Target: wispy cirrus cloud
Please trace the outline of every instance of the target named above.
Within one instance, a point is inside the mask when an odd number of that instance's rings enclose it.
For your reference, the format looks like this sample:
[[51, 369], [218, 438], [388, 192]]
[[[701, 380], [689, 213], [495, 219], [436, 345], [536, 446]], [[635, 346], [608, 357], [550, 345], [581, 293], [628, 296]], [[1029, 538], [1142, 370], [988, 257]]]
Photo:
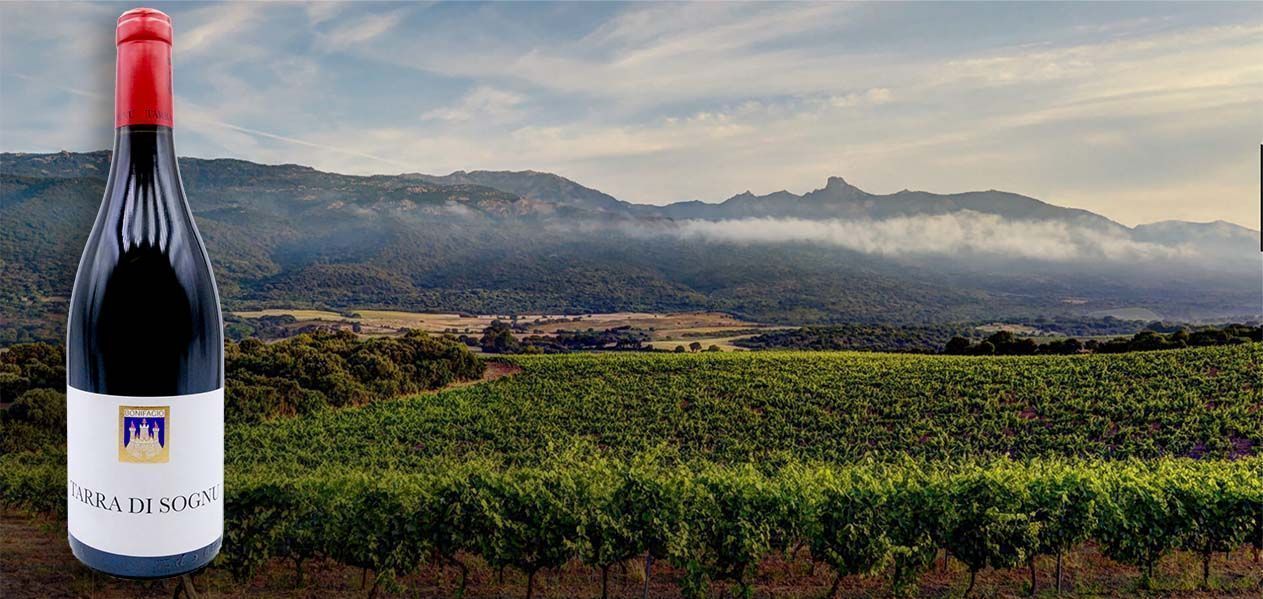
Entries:
[[408, 13], [407, 9], [397, 9], [389, 12], [360, 16], [340, 24], [322, 35], [322, 39], [333, 49], [341, 49], [352, 45], [369, 42], [384, 35], [398, 27]]
[[253, 30], [258, 26], [266, 24], [266, 19], [261, 17], [258, 8], [242, 3], [228, 3], [220, 5], [212, 5], [189, 14], [188, 19], [195, 23], [192, 27], [177, 29], [175, 37], [175, 51], [182, 57], [220, 50], [225, 43], [230, 44], [242, 32]]

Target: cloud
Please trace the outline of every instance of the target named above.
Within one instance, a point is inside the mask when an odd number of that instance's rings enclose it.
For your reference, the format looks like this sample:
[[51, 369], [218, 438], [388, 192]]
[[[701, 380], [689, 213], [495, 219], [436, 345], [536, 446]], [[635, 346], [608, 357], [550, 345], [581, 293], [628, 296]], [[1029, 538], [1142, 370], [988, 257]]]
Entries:
[[524, 97], [518, 94], [488, 86], [479, 86], [468, 93], [454, 105], [430, 110], [421, 115], [421, 120], [438, 120], [454, 122], [463, 122], [476, 119], [484, 121], [488, 120], [497, 121], [511, 120], [520, 114], [519, 107], [524, 102]]
[[840, 85], [839, 73], [847, 73], [848, 78], [863, 77], [865, 72], [881, 73], [843, 52], [821, 52], [822, 48], [796, 47], [795, 38], [822, 38], [841, 27], [851, 7], [842, 3], [784, 4], [676, 3], [633, 7], [577, 40], [560, 40], [525, 48], [505, 40], [475, 38], [479, 51], [469, 52], [471, 33], [464, 31], [436, 32], [432, 35], [357, 50], [360, 55], [406, 68], [464, 78], [515, 82], [563, 94], [597, 98], [628, 108], [642, 108], [658, 103], [704, 98], [731, 100], [747, 96], [752, 91], [741, 84], [758, 81], [759, 93], [809, 94], [836, 90]]
[[863, 253], [890, 256], [952, 255], [969, 254], [1059, 262], [1100, 259], [1125, 261], [1174, 259], [1194, 256], [1195, 249], [1185, 246], [1168, 246], [1134, 241], [1123, 231], [1080, 226], [1062, 222], [1010, 220], [997, 215], [962, 211], [947, 214], [889, 218], [880, 220], [818, 220], [758, 218], [711, 221], [687, 220], [664, 226], [631, 226], [630, 231], [637, 235], [664, 235], [715, 242], [764, 244], [807, 243], [835, 246]]
[[304, 6], [309, 24], [316, 25], [323, 23], [332, 19], [343, 11], [347, 4], [343, 2], [324, 0], [320, 0], [305, 3]]
[[882, 87], [883, 88], [873, 88], [862, 92], [853, 92], [843, 95], [829, 96], [828, 103], [835, 107], [844, 108], [865, 105], [877, 105], [889, 103], [894, 100], [894, 94], [890, 89]]
[[[741, 190], [808, 189], [826, 175], [841, 174], [870, 191], [1008, 189], [1060, 204], [1091, 209], [1128, 224], [1173, 217], [1258, 224], [1257, 181], [1250, 174], [1263, 95], [1263, 18], [1249, 5], [1118, 4], [979, 6], [960, 4], [837, 3], [459, 4], [420, 9], [380, 3], [169, 5], [177, 30], [177, 121], [186, 101], [194, 101], [210, 120], [235, 126], [203, 126], [180, 139], [182, 153], [308, 164], [327, 170], [365, 174], [402, 170], [525, 169], [555, 171], [629, 201], [719, 200]], [[108, 143], [115, 4], [0, 4], [0, 126], [5, 150], [97, 149]]]
[[230, 3], [221, 5], [213, 5], [189, 14], [187, 18], [197, 24], [186, 30], [179, 29], [184, 23], [178, 23], [174, 36], [176, 56], [189, 57], [201, 54], [218, 52], [221, 42], [233, 43], [242, 38], [244, 33], [263, 23], [265, 19], [259, 12], [258, 8], [245, 3]]
[[105, 96], [96, 91], [63, 84], [50, 77], [38, 77], [19, 72], [14, 72], [10, 74], [19, 79], [60, 90], [78, 96], [98, 100], [105, 99]]
[[329, 47], [333, 49], [340, 49], [372, 41], [395, 29], [407, 15], [407, 9], [400, 9], [379, 14], [370, 14], [354, 20], [350, 20], [326, 33], [323, 37]]
[[256, 140], [260, 138], [313, 149], [332, 154], [360, 158], [397, 168], [409, 168], [407, 164], [385, 157], [362, 151], [341, 144], [315, 142], [262, 130], [242, 126], [220, 120], [214, 111], [199, 106], [186, 99], [180, 99], [181, 119], [188, 121], [190, 130], [215, 139], [224, 147], [245, 151], [258, 147]]

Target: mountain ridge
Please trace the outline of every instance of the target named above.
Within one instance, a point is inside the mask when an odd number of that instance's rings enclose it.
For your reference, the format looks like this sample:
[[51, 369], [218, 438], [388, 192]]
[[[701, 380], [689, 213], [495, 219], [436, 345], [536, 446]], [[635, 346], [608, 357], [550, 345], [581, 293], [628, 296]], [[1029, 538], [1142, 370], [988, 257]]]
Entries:
[[[491, 314], [718, 311], [755, 321], [784, 324], [881, 323], [894, 325], [971, 322], [1049, 316], [1084, 316], [1132, 307], [1182, 320], [1263, 319], [1257, 233], [1238, 225], [1170, 222], [1130, 229], [1096, 215], [1005, 192], [869, 194], [836, 177], [808, 193], [739, 194], [719, 204], [684, 202], [665, 207], [631, 204], [553, 174], [458, 171], [452, 175], [342, 175], [299, 165], [264, 165], [242, 160], [183, 158], [180, 167], [189, 202], [211, 257], [226, 310], [272, 307], [368, 308]], [[0, 154], [0, 314], [0, 342], [58, 338], [78, 258], [99, 208], [109, 165], [109, 151], [91, 153]]]
[[[1130, 227], [1086, 209], [1061, 206], [1015, 192], [994, 190], [941, 193], [906, 189], [888, 194], [869, 193], [851, 184], [842, 176], [828, 175], [825, 186], [799, 195], [784, 189], [760, 195], [747, 190], [718, 202], [687, 200], [661, 205], [632, 203], [552, 172], [532, 170], [458, 170], [443, 176], [412, 172], [398, 174], [350, 175], [292, 163], [268, 164], [233, 158], [180, 157], [183, 169], [203, 163], [248, 165], [251, 169], [273, 169], [354, 179], [389, 181], [415, 180], [448, 187], [472, 185], [517, 195], [524, 199], [556, 204], [560, 207], [608, 212], [629, 216], [716, 220], [736, 218], [856, 218], [877, 219], [928, 213], [935, 214], [966, 210], [1015, 218], [1062, 219], [1133, 231], [1179, 223], [1189, 225], [1222, 225], [1230, 231], [1258, 234], [1257, 230], [1221, 219], [1209, 222], [1163, 219]], [[42, 176], [81, 176], [84, 168], [105, 177], [108, 173], [110, 149], [87, 152], [28, 153], [22, 152], [0, 152], [0, 173]], [[63, 159], [50, 169], [36, 170], [20, 163], [32, 160], [47, 161]], [[872, 205], [855, 205], [872, 201]]]

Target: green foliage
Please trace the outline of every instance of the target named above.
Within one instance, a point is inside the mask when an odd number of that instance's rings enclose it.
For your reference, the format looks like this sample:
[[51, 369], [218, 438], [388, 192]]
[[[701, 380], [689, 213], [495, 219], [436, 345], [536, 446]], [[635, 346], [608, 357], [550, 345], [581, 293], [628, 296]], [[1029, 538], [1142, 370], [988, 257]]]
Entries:
[[1053, 464], [1034, 474], [1028, 485], [1029, 512], [1038, 526], [1038, 543], [1032, 554], [1039, 555], [1061, 555], [1085, 541], [1095, 528], [1097, 520], [1097, 506], [1101, 496], [1101, 490], [1098, 480], [1082, 469]]
[[579, 500], [575, 510], [578, 523], [575, 546], [580, 559], [585, 563], [601, 570], [602, 597], [608, 596], [608, 571], [611, 566], [631, 559], [642, 552], [642, 542], [636, 534], [637, 515], [643, 510], [629, 491], [630, 478], [622, 471], [612, 468], [607, 462], [598, 462], [581, 472], [577, 482]]
[[497, 320], [484, 330], [482, 338], [477, 342], [486, 352], [505, 354], [554, 354], [588, 350], [617, 351], [638, 351], [647, 349], [645, 344], [651, 337], [646, 333], [634, 330], [629, 326], [624, 326], [600, 330], [590, 328], [586, 330], [558, 330], [552, 335], [531, 335], [518, 339], [511, 335], [512, 331], [522, 332], [530, 329], [525, 325], [508, 325]]
[[[702, 594], [713, 582], [732, 581], [739, 595], [748, 592], [760, 559], [801, 544], [841, 575], [884, 573], [899, 593], [916, 594], [915, 582], [944, 547], [972, 569], [1012, 567], [1037, 554], [1059, 554], [1092, 539], [1110, 556], [1150, 572], [1160, 556], [1180, 548], [1206, 556], [1256, 541], [1263, 525], [1263, 462], [1256, 451], [1259, 346], [1243, 345], [1146, 354], [993, 358], [856, 354], [760, 353], [537, 356], [512, 359], [524, 372], [484, 385], [285, 420], [229, 424], [226, 443], [227, 535], [220, 565], [244, 580], [269, 559], [290, 560], [300, 574], [303, 562], [319, 555], [372, 571], [375, 586], [390, 586], [428, 556], [461, 566], [466, 555], [529, 573], [579, 559], [597, 568], [646, 553], [679, 565], [687, 594]], [[390, 390], [354, 373], [394, 373], [434, 381], [409, 339], [362, 342], [331, 335], [305, 337], [269, 346], [243, 341], [237, 358], [313, 392], [332, 390], [320, 369], [335, 364], [367, 392]], [[0, 501], [11, 508], [64, 512], [65, 454], [54, 446], [0, 456]], [[52, 394], [8, 409], [26, 422], [51, 422], [61, 412]], [[322, 361], [308, 351], [314, 343], [326, 344]], [[1142, 457], [1153, 461], [1109, 460], [1121, 456]], [[1199, 460], [1163, 456], [1197, 453]]]
[[1193, 531], [1194, 523], [1188, 514], [1182, 511], [1182, 506], [1170, 485], [1172, 475], [1183, 473], [1167, 471], [1154, 465], [1132, 463], [1110, 473], [1105, 480], [1105, 495], [1098, 524], [1097, 536], [1105, 555], [1120, 562], [1140, 567], [1145, 585], [1151, 581], [1155, 565], [1162, 556], [1178, 546], [1182, 540]]
[[522, 345], [513, 334], [513, 329], [509, 324], [499, 320], [494, 320], [484, 331], [479, 343], [484, 352], [504, 354], [522, 353], [523, 349]]
[[332, 521], [327, 525], [332, 532], [329, 542], [325, 544], [327, 554], [338, 562], [375, 572], [373, 590], [381, 583], [393, 584], [396, 576], [407, 574], [416, 567], [429, 548], [422, 532], [424, 524], [418, 517], [417, 502], [424, 490], [408, 480], [382, 481], [376, 477], [349, 481], [350, 488], [340, 490], [330, 502], [326, 517]]
[[[460, 564], [457, 560], [458, 552], [477, 550], [477, 541], [485, 530], [482, 509], [477, 492], [465, 470], [458, 467], [439, 471], [431, 480], [417, 507], [415, 517], [420, 528], [420, 540], [438, 557], [446, 561]], [[466, 568], [461, 564], [462, 572]]]
[[945, 547], [970, 569], [970, 592], [977, 573], [987, 567], [999, 569], [1010, 568], [1025, 562], [1037, 548], [1039, 528], [1027, 498], [1028, 484], [1022, 473], [1000, 470], [975, 472], [960, 477], [951, 484], [948, 491], [952, 508], [947, 514], [948, 528]]
[[1180, 327], [1166, 335], [1153, 330], [1140, 331], [1130, 338], [1117, 338], [1105, 341], [1091, 340], [1082, 343], [1073, 338], [1058, 339], [1038, 344], [1034, 339], [1019, 337], [1008, 331], [1001, 331], [994, 333], [974, 346], [968, 340], [959, 336], [951, 338], [944, 347], [943, 353], [957, 355], [993, 355], [1072, 354], [1083, 352], [1110, 353], [1180, 349], [1192, 346], [1232, 345], [1263, 341], [1263, 327], [1244, 324], [1230, 324], [1219, 326], [1200, 327], [1192, 331], [1186, 327]]
[[471, 482], [477, 490], [483, 523], [477, 543], [479, 553], [492, 566], [514, 566], [528, 575], [527, 597], [532, 596], [534, 575], [541, 569], [560, 567], [575, 555], [575, 547], [582, 542], [579, 534], [582, 516], [580, 489], [582, 474], [571, 469], [549, 469], [545, 470], [526, 470], [514, 475], [492, 473], [476, 475]]
[[433, 337], [417, 330], [400, 337], [361, 339], [349, 332], [323, 332], [300, 335], [284, 342], [268, 344], [251, 339], [226, 346], [226, 416], [229, 422], [256, 422], [282, 415], [314, 413], [328, 406], [338, 407], [363, 404], [374, 400], [441, 387], [455, 381], [480, 377], [485, 366], [461, 345], [448, 339]]
[[66, 435], [66, 398], [64, 394], [50, 389], [31, 389], [24, 392], [16, 401], [0, 414], [0, 429], [4, 430], [0, 438], [0, 455], [21, 451], [64, 446]]
[[246, 581], [271, 558], [279, 555], [283, 541], [290, 535], [296, 532], [291, 524], [295, 521], [296, 505], [301, 501], [299, 491], [290, 483], [265, 479], [255, 479], [244, 485], [228, 485], [225, 500], [232, 508], [225, 510], [225, 532], [224, 545], [227, 549], [217, 561], [239, 581]]
[[[846, 353], [764, 352], [617, 354], [512, 357], [524, 370], [510, 378], [444, 393], [438, 398], [404, 399], [361, 410], [339, 410], [257, 426], [229, 427], [228, 446], [267, 447], [268, 452], [228, 453], [227, 461], [243, 465], [267, 464], [299, 471], [309, 463], [335, 462], [357, 469], [409, 468], [436, 456], [458, 460], [488, 456], [512, 464], [535, 464], [558, 448], [589, 444], [610, 458], [626, 459], [663, 448], [681, 458], [727, 463], [767, 462], [785, 459], [842, 463], [868, 458], [886, 460], [908, 455], [926, 459], [1073, 456], [1111, 458], [1177, 456], [1224, 458], [1258, 454], [1263, 447], [1263, 421], [1252, 412], [1259, 401], [1258, 365], [1263, 359], [1263, 346], [1252, 345], [1113, 355], [986, 358]], [[313, 438], [337, 439], [337, 443], [315, 444]], [[356, 431], [374, 431], [367, 439]]]
[[689, 505], [687, 495], [681, 492], [690, 478], [681, 471], [661, 468], [654, 457], [633, 459], [625, 468], [613, 470], [620, 479], [613, 508], [618, 519], [625, 519], [627, 532], [633, 544], [621, 550], [634, 554], [645, 553], [657, 559], [668, 559], [675, 548], [681, 546], [688, 534]]
[[773, 331], [734, 341], [735, 345], [751, 349], [851, 350], [868, 351], [922, 353], [935, 353], [954, 336], [965, 338], [977, 336], [973, 327], [958, 325], [919, 325], [897, 326], [877, 324], [840, 324]]
[[[480, 378], [486, 366], [463, 346], [447, 338], [433, 337], [421, 332], [410, 332], [400, 337], [361, 340], [350, 333], [317, 332], [270, 344], [253, 339], [226, 345], [226, 419], [230, 424], [255, 423], [295, 414], [311, 414], [332, 406], [338, 407], [359, 405], [400, 395], [438, 388], [459, 380]], [[62, 350], [46, 343], [15, 345], [0, 353], [0, 389], [9, 405], [0, 415], [4, 433], [0, 438], [0, 454], [63, 446], [65, 438], [65, 374]]]
[[66, 456], [64, 450], [51, 450], [43, 453], [23, 453], [0, 456], [0, 505], [41, 513], [48, 513], [61, 517], [65, 516], [67, 508]]
[[44, 343], [29, 343], [10, 346], [0, 353], [0, 402], [6, 403], [14, 400], [30, 389], [50, 388], [60, 390], [64, 387], [66, 379], [64, 351], [61, 346]]
[[739, 596], [751, 596], [750, 578], [757, 561], [772, 549], [779, 532], [778, 526], [786, 522], [779, 512], [787, 507], [783, 490], [754, 468], [735, 469], [704, 469], [693, 478], [686, 495], [690, 516], [687, 521], [688, 543], [672, 557], [686, 572], [686, 596], [705, 596], [710, 581], [728, 580], [736, 584]]
[[1192, 522], [1180, 543], [1180, 548], [1197, 553], [1202, 560], [1202, 585], [1208, 586], [1212, 554], [1230, 552], [1244, 543], [1254, 524], [1255, 513], [1250, 498], [1258, 496], [1263, 479], [1253, 475], [1243, 477], [1238, 471], [1213, 471], [1193, 478], [1187, 474], [1169, 477], [1172, 494], [1180, 510]]
[[838, 580], [846, 576], [871, 574], [884, 567], [891, 558], [890, 519], [888, 502], [893, 494], [890, 482], [869, 471], [856, 469], [838, 472], [826, 471], [821, 475], [819, 493], [813, 505], [805, 531], [805, 537], [809, 539], [813, 558], [828, 564], [837, 572]]
[[947, 481], [942, 477], [933, 476], [919, 468], [891, 468], [882, 472], [894, 484], [885, 502], [888, 527], [885, 532], [890, 539], [892, 564], [891, 575], [892, 590], [897, 595], [914, 594], [915, 581], [932, 563], [939, 548], [946, 545], [950, 528], [949, 516], [953, 511]]
[[[683, 570], [682, 589], [689, 595], [703, 594], [711, 581], [734, 580], [738, 594], [748, 594], [755, 565], [771, 553], [801, 543], [812, 548], [812, 558], [837, 568], [840, 575], [885, 572], [901, 593], [914, 593], [913, 583], [943, 547], [972, 569], [1013, 567], [1057, 538], [1063, 551], [1092, 538], [1116, 559], [1141, 566], [1147, 575], [1160, 555], [1181, 546], [1200, 553], [1235, 549], [1257, 525], [1263, 498], [1263, 459], [1251, 458], [1231, 462], [1161, 459], [1149, 463], [1063, 460], [827, 465], [786, 464], [770, 469], [747, 465], [667, 464], [648, 456], [632, 461], [564, 458], [532, 466], [506, 467], [489, 462], [434, 461], [410, 471], [381, 471], [369, 477], [331, 464], [297, 475], [233, 467], [227, 472], [226, 539], [218, 564], [244, 580], [269, 559], [303, 560], [319, 554], [373, 572], [375, 584], [392, 584], [430, 554], [454, 561], [458, 552], [478, 555], [494, 566], [508, 565], [529, 574], [579, 558], [598, 566], [647, 552], [665, 554]], [[64, 510], [64, 455], [23, 455], [0, 458], [0, 499], [8, 508]], [[1100, 518], [1071, 532], [1047, 533], [1049, 514], [1083, 512], [1081, 504], [1101, 501]]]
[[295, 331], [296, 318], [291, 315], [272, 315], [250, 318], [242, 317], [229, 312], [223, 315], [225, 334], [227, 338], [236, 341], [240, 341], [250, 338], [255, 338], [269, 340], [287, 338], [297, 333], [314, 331]]

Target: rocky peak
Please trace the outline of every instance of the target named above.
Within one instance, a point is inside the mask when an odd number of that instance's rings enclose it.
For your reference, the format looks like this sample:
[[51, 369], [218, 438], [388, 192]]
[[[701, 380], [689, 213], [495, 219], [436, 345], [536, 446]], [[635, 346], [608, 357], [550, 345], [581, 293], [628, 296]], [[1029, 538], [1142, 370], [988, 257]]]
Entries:
[[828, 190], [835, 190], [854, 189], [854, 187], [848, 183], [845, 179], [839, 176], [831, 176], [828, 177], [825, 189]]

